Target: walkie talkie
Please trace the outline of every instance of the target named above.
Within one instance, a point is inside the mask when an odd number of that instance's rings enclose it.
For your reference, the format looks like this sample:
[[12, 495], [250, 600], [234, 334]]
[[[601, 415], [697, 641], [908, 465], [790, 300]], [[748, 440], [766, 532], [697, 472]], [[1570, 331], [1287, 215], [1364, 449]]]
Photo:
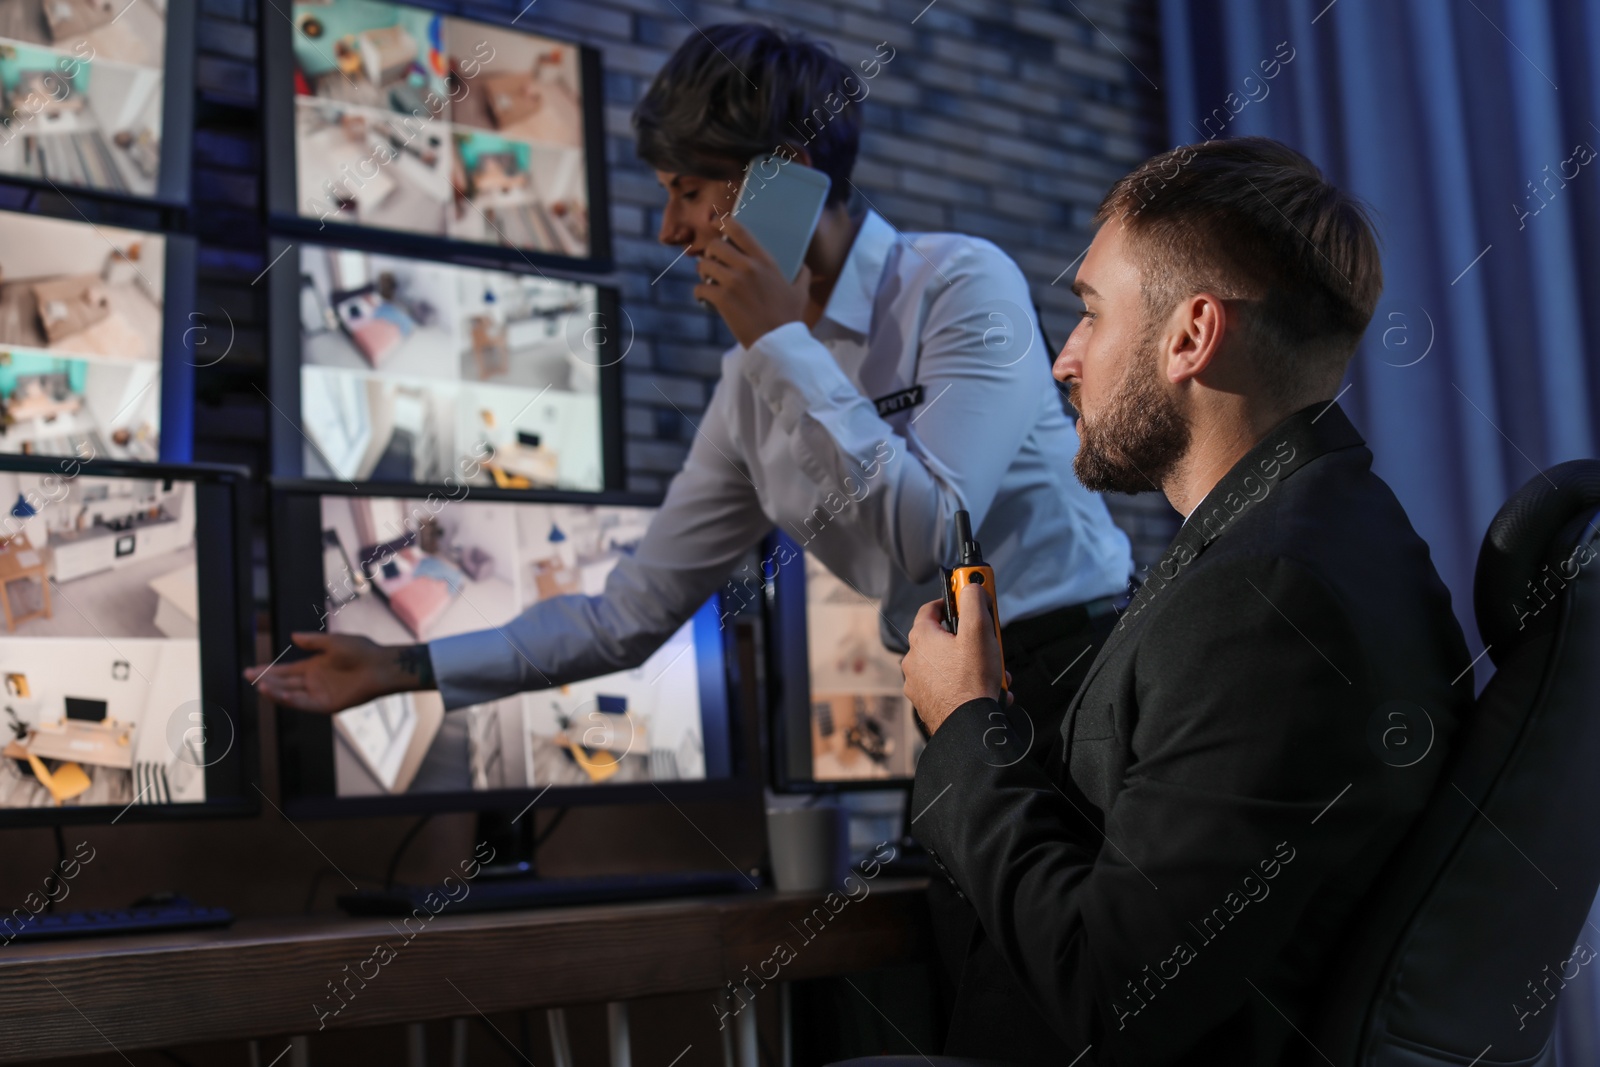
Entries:
[[[982, 560], [980, 544], [974, 539], [968, 511], [957, 510], [954, 517], [958, 546], [958, 563], [954, 569], [941, 568], [944, 579], [944, 621], [946, 629], [953, 634], [957, 632], [958, 620], [957, 597], [961, 589], [969, 585], [981, 586], [988, 599], [988, 606], [997, 642], [1001, 641], [997, 599], [997, 590], [993, 569]], [[1004, 673], [1002, 648], [1002, 679]]]

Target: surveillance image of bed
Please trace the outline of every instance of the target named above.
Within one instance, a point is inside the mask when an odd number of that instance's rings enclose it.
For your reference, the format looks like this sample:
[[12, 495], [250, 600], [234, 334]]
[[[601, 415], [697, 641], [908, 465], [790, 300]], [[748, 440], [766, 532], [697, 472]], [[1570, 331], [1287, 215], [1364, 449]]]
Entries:
[[[339, 795], [522, 788], [531, 785], [582, 785], [705, 777], [693, 624], [686, 624], [638, 668], [566, 686], [520, 694], [445, 715], [437, 693], [399, 694], [335, 715], [336, 775]], [[503, 625], [531, 603], [571, 593], [598, 593], [618, 560], [635, 549], [650, 516], [643, 509], [457, 501], [429, 504], [423, 499], [323, 498], [323, 563], [326, 627], [332, 633], [358, 633], [383, 643], [411, 643]]]
[[302, 294], [302, 358], [306, 364], [353, 370], [371, 370], [402, 377], [457, 379], [463, 331], [458, 293], [462, 269], [418, 260], [328, 248], [307, 246], [301, 250]]
[[599, 359], [586, 336], [599, 299], [593, 286], [542, 277], [313, 246], [301, 248], [301, 411], [305, 431], [304, 468], [308, 476], [356, 481], [444, 482], [447, 478], [508, 488], [550, 487], [597, 489], [604, 485], [600, 448]]
[[[0, 0], [0, 109], [10, 127], [0, 149], [0, 172], [47, 180], [53, 183], [152, 196], [159, 176], [163, 89], [164, 20], [157, 5], [150, 3], [116, 4], [120, 7], [143, 9], [124, 27], [108, 0]], [[24, 43], [33, 38], [50, 37], [52, 24], [62, 35], [39, 43]], [[137, 32], [140, 24], [154, 21], [148, 36]], [[47, 26], [43, 32], [30, 32], [30, 26]]]
[[194, 486], [187, 482], [82, 476], [70, 479], [0, 472], [0, 496], [10, 515], [0, 532], [0, 602], [5, 630], [0, 635], [0, 673], [4, 727], [0, 729], [0, 807], [181, 802], [204, 800], [204, 732], [190, 729], [188, 716], [199, 714], [200, 682], [198, 589], [194, 539]]

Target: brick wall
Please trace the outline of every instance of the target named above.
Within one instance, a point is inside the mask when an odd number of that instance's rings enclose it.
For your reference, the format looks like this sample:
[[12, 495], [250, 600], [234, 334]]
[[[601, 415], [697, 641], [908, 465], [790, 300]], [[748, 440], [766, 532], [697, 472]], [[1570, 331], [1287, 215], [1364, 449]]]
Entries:
[[[1161, 145], [1162, 120], [1151, 78], [1161, 78], [1150, 0], [933, 0], [742, 0], [730, 3], [678, 0], [489, 0], [446, 7], [468, 16], [519, 17], [520, 24], [594, 45], [603, 51], [606, 135], [617, 271], [608, 280], [620, 289], [637, 337], [623, 365], [628, 484], [636, 490], [658, 491], [681, 464], [730, 336], [717, 318], [692, 301], [693, 267], [655, 242], [663, 195], [633, 150], [629, 117], [634, 103], [671, 50], [700, 25], [754, 19], [796, 29], [832, 43], [843, 61], [853, 66], [886, 41], [895, 50], [864, 102], [866, 130], [854, 182], [868, 202], [902, 230], [954, 229], [990, 238], [1013, 255], [1029, 278], [1051, 343], [1059, 345], [1070, 328], [1074, 306], [1066, 271], [1088, 244], [1085, 223], [1109, 182]], [[264, 310], [251, 280], [264, 268], [255, 20], [286, 17], [287, 1], [201, 0], [195, 226], [204, 243], [200, 309], [214, 323], [230, 317], [235, 330], [229, 358], [200, 372], [197, 456], [266, 466]], [[1165, 548], [1175, 525], [1163, 499], [1113, 499], [1113, 513], [1134, 538], [1138, 561], [1148, 564]]]

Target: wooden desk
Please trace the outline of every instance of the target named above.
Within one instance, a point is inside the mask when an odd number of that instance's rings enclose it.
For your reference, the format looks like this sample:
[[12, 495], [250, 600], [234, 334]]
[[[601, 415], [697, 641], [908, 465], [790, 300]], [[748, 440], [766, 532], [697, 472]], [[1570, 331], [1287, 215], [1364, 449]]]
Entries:
[[[388, 920], [325, 918], [247, 920], [225, 930], [37, 944], [12, 943], [0, 950], [0, 1002], [7, 1005], [6, 1040], [0, 1043], [0, 1063], [69, 1055], [154, 1047], [317, 1031], [317, 1006], [336, 1007], [327, 985], [357, 971], [383, 941], [397, 952], [357, 993], [328, 1027], [367, 1027], [500, 1011], [610, 1001], [719, 988], [755, 973], [783, 942], [795, 953], [777, 980], [822, 977], [930, 958], [923, 880], [878, 877], [866, 895], [829, 914], [819, 894], [758, 894], [452, 916], [447, 907], [408, 942]], [[799, 929], [816, 908], [830, 919]]]

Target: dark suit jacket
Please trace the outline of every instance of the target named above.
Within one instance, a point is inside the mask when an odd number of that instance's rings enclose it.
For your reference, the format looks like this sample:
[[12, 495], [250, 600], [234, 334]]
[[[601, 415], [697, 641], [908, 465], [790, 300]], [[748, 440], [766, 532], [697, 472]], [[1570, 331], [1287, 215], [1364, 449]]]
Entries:
[[1026, 1063], [1274, 1065], [1322, 1061], [1303, 1037], [1318, 980], [1344, 923], [1428, 797], [1471, 694], [1468, 650], [1430, 556], [1390, 489], [1370, 470], [1371, 454], [1338, 405], [1319, 404], [1289, 417], [1239, 461], [1191, 514], [1097, 656], [1063, 721], [1063, 748], [1050, 764], [1017, 757], [1021, 736], [992, 699], [963, 704], [944, 722], [920, 758], [913, 796], [914, 832], [978, 920], [968, 942], [946, 1052]]

